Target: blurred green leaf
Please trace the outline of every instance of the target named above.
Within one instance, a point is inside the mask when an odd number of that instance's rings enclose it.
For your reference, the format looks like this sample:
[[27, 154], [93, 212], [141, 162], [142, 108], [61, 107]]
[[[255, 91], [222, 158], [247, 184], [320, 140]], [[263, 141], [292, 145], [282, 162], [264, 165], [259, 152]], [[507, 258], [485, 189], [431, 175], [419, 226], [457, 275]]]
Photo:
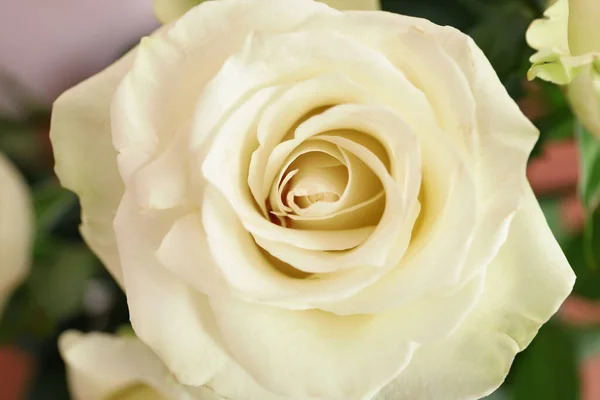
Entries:
[[510, 397], [506, 390], [502, 388], [500, 388], [488, 396], [480, 400], [508, 400], [511, 398]]
[[580, 168], [581, 172], [580, 183], [580, 190], [582, 198], [587, 209], [591, 211], [597, 210], [600, 206], [600, 141], [585, 129], [581, 124], [577, 124], [576, 128], [580, 154]]
[[512, 373], [512, 384], [511, 391], [513, 400], [531, 400], [535, 399], [554, 400], [579, 400], [579, 386], [576, 348], [571, 336], [559, 325], [552, 321], [542, 327], [533, 342], [519, 357], [519, 362], [514, 365]]
[[576, 327], [572, 328], [572, 333], [576, 340], [578, 351], [578, 356], [580, 361], [584, 361], [590, 358], [595, 357], [600, 355], [600, 326], [594, 326]]
[[512, 0], [508, 0], [500, 2], [488, 2], [478, 22], [468, 33], [475, 41], [487, 56], [501, 80], [505, 81], [510, 74], [520, 69], [523, 59], [528, 57], [531, 52], [525, 41], [525, 33], [535, 14], [520, 1]]
[[547, 222], [555, 238], [562, 247], [571, 240], [571, 235], [564, 225], [562, 214], [562, 203], [560, 198], [556, 197], [540, 197], [538, 200]]
[[580, 234], [570, 239], [562, 248], [577, 278], [574, 286], [573, 293], [590, 300], [600, 300], [600, 269], [596, 269], [590, 268], [585, 256], [586, 248], [584, 236]]
[[77, 198], [75, 194], [63, 188], [56, 178], [51, 178], [33, 188], [33, 198], [38, 230], [38, 234], [48, 234], [62, 219], [77, 202]]
[[562, 88], [556, 85], [545, 82], [536, 82], [536, 87], [539, 88], [545, 110], [545, 115], [534, 121], [541, 133], [541, 139], [548, 140], [561, 140], [568, 139], [574, 136], [575, 131], [574, 126], [575, 119], [564, 92]]
[[53, 319], [57, 321], [70, 317], [80, 310], [83, 294], [86, 284], [96, 269], [96, 260], [92, 253], [83, 245], [63, 245], [57, 248], [57, 252], [51, 261], [40, 261], [28, 282], [31, 289], [31, 293], [46, 314]]
[[584, 246], [585, 262], [589, 268], [598, 271], [600, 270], [600, 141], [585, 129], [582, 124], [577, 124], [576, 128], [580, 157], [580, 176], [579, 189], [585, 210], [586, 220], [584, 231]]
[[411, 16], [425, 18], [439, 25], [449, 25], [461, 30], [465, 31], [471, 27], [476, 20], [476, 16], [472, 9], [465, 5], [462, 0], [430, 0], [426, 1], [420, 0], [381, 0], [382, 9], [388, 11]]

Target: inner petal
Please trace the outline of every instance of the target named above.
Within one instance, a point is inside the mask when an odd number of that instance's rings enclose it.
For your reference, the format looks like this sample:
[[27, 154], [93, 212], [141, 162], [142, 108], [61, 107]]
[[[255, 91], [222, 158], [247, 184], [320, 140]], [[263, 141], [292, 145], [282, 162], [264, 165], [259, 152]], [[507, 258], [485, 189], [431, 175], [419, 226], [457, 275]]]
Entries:
[[302, 155], [290, 164], [286, 172], [286, 176], [294, 171], [298, 171], [283, 188], [282, 199], [297, 215], [320, 216], [330, 212], [332, 203], [336, 203], [344, 192], [348, 183], [348, 168], [334, 157], [321, 152], [309, 152]]
[[[344, 149], [340, 149], [346, 160], [347, 168], [345, 168], [347, 179], [346, 184], [342, 193], [338, 191], [331, 193], [338, 196], [336, 201], [316, 203], [306, 210], [287, 215], [289, 219], [288, 226], [298, 229], [313, 229], [334, 230], [351, 229], [360, 227], [377, 225], [383, 213], [385, 202], [384, 190], [380, 179], [371, 168], [355, 155]], [[316, 136], [314, 141], [321, 142]]]

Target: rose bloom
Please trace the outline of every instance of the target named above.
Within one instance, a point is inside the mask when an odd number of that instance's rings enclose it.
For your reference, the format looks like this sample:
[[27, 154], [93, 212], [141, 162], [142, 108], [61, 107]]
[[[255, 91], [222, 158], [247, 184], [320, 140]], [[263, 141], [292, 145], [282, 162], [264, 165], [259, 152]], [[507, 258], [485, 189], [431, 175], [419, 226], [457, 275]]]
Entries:
[[476, 399], [493, 391], [505, 378], [515, 354], [525, 348], [570, 292], [575, 278], [550, 230], [524, 175], [528, 156], [539, 134], [506, 92], [481, 50], [464, 33], [420, 19], [376, 11], [339, 11], [311, 0], [219, 0], [205, 2], [162, 28], [111, 67], [65, 93], [55, 102], [51, 133], [61, 182], [80, 196], [82, 207], [82, 234], [127, 293], [133, 329], [183, 385], [208, 388], [228, 400]]
[[581, 120], [588, 130], [600, 138], [600, 35], [598, 35], [598, 27], [600, 23], [600, 2], [596, 0], [557, 0], [545, 13], [545, 18], [535, 20], [531, 25], [527, 33], [527, 40], [530, 46], [539, 51], [531, 57], [532, 66], [528, 75], [530, 79], [539, 78], [561, 85], [567, 85], [567, 94], [574, 111]]
[[11, 293], [22, 281], [29, 271], [33, 230], [33, 214], [29, 191], [23, 179], [16, 169], [4, 155], [0, 152], [0, 313], [1, 313]]

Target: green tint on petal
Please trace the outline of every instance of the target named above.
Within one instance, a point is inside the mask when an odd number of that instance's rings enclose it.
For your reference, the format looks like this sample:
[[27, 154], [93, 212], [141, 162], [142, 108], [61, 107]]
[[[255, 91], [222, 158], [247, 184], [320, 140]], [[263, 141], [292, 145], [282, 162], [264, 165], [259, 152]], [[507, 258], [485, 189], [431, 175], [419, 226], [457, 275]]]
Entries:
[[540, 51], [532, 56], [530, 59], [532, 65], [527, 74], [528, 79], [531, 80], [537, 78], [557, 84], [562, 85], [570, 83], [573, 77], [573, 73], [572, 69], [564, 65], [561, 61], [561, 56], [555, 53], [544, 51]]
[[127, 388], [109, 397], [107, 400], [168, 400], [160, 394], [155, 390], [146, 385], [139, 384]]
[[[178, 19], [194, 7], [205, 1], [206, 0], [155, 0], [154, 7], [154, 11], [157, 18], [161, 23], [166, 24]], [[339, 10], [361, 10], [365, 11], [372, 10], [381, 10], [380, 0], [319, 0], [319, 1]]]
[[319, 1], [339, 10], [361, 10], [366, 11], [379, 10], [381, 9], [380, 0], [319, 0]]
[[186, 13], [192, 8], [204, 1], [205, 0], [155, 0], [154, 7], [155, 16], [161, 23], [166, 24], [178, 19]]

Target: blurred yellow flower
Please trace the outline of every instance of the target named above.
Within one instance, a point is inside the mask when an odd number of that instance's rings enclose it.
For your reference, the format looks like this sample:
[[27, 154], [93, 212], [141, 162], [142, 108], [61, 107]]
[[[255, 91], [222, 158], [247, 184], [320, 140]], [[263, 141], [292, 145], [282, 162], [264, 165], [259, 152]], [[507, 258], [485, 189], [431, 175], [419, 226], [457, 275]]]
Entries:
[[527, 33], [527, 40], [530, 46], [539, 51], [531, 57], [532, 66], [528, 74], [529, 79], [540, 78], [561, 85], [568, 85], [567, 93], [575, 112], [589, 130], [600, 138], [600, 35], [598, 35], [598, 26], [600, 22], [600, 2], [596, 0], [558, 0], [547, 9], [544, 18], [536, 20], [532, 23]]

